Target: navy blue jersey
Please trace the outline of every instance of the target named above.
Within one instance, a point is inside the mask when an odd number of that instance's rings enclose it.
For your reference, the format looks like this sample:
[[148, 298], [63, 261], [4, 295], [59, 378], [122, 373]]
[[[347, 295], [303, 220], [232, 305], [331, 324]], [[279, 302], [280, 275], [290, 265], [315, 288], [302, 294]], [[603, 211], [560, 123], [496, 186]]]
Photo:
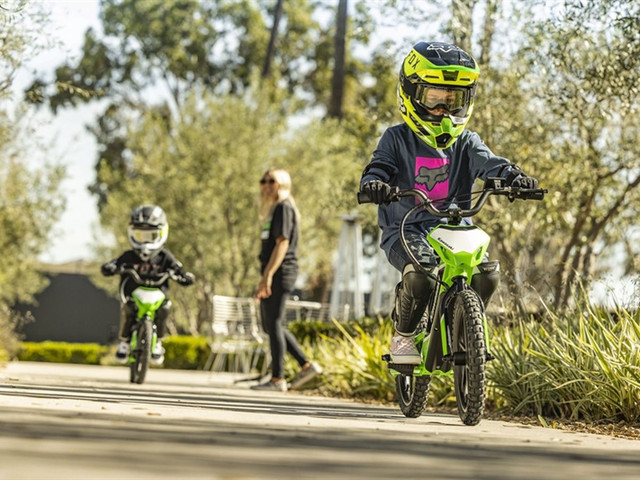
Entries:
[[[476, 133], [466, 130], [461, 134], [451, 147], [441, 150], [430, 147], [420, 140], [405, 123], [388, 128], [383, 134], [369, 164], [365, 168], [361, 181], [361, 186], [368, 181], [380, 180], [403, 189], [417, 188], [424, 191], [432, 200], [436, 200], [438, 208], [444, 208], [453, 203], [464, 209], [470, 208], [472, 202], [470, 195], [475, 179], [485, 180], [489, 177], [507, 177], [515, 168], [507, 159], [494, 155]], [[386, 205], [379, 205], [378, 222], [382, 232], [381, 246], [387, 255], [392, 245], [398, 240], [400, 223], [403, 216], [416, 202], [415, 198], [408, 197]], [[405, 224], [405, 231], [424, 235], [440, 222], [446, 221], [430, 215], [427, 211], [422, 210], [412, 215]], [[471, 224], [471, 219], [463, 219], [464, 224]]]

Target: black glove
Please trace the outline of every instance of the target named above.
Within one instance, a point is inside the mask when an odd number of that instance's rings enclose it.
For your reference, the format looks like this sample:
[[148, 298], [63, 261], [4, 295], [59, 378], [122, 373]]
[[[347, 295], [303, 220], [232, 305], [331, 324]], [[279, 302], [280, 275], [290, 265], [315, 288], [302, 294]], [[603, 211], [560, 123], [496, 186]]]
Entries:
[[113, 262], [109, 262], [104, 264], [101, 266], [101, 273], [105, 276], [111, 276], [115, 274], [117, 270], [117, 265]]
[[518, 188], [533, 189], [538, 187], [538, 180], [532, 177], [529, 177], [522, 173], [512, 179], [509, 186]]
[[391, 187], [386, 183], [379, 180], [372, 180], [366, 182], [362, 187], [361, 192], [368, 194], [374, 204], [382, 204], [387, 202], [389, 197], [391, 193]]
[[189, 272], [186, 272], [180, 279], [178, 282], [183, 286], [187, 286], [192, 285], [195, 281], [195, 275]]

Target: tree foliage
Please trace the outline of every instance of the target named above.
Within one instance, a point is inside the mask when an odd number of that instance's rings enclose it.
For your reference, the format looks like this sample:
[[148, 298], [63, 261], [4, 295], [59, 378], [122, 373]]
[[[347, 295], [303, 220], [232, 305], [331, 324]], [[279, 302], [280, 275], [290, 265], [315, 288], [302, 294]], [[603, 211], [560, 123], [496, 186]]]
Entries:
[[[493, 236], [492, 254], [502, 261], [508, 293], [523, 307], [531, 291], [553, 300], [558, 308], [570, 304], [578, 281], [588, 281], [598, 268], [595, 259], [616, 242], [625, 242], [633, 253], [633, 244], [625, 234], [634, 218], [632, 204], [638, 201], [636, 164], [638, 57], [638, 7], [633, 0], [615, 0], [616, 10], [603, 0], [566, 0], [559, 9], [545, 10], [546, 1], [505, 3], [499, 0], [454, 0], [442, 8], [442, 2], [358, 1], [350, 12], [346, 32], [342, 121], [320, 120], [329, 104], [335, 57], [336, 11], [339, 2], [284, 1], [268, 77], [255, 81], [265, 61], [276, 2], [267, 0], [165, 1], [101, 0], [102, 33], [87, 31], [82, 58], [77, 63], [61, 65], [56, 72], [59, 84], [74, 85], [94, 95], [70, 97], [70, 91], [36, 84], [52, 108], [100, 98], [106, 109], [91, 128], [100, 145], [96, 182], [91, 189], [98, 195], [103, 224], [119, 237], [119, 248], [126, 245], [123, 222], [133, 205], [145, 201], [163, 204], [172, 219], [171, 245], [202, 279], [197, 318], [191, 318], [194, 330], [208, 313], [207, 297], [214, 291], [248, 295], [256, 278], [255, 195], [242, 179], [249, 179], [249, 186], [267, 166], [278, 165], [291, 171], [305, 222], [302, 245], [305, 276], [316, 296], [321, 298], [330, 274], [330, 250], [340, 225], [338, 215], [350, 212], [362, 166], [366, 163], [382, 128], [398, 121], [395, 94], [399, 58], [418, 40], [456, 41], [480, 59], [482, 75], [470, 128], [476, 130], [497, 155], [508, 157], [551, 190], [545, 202], [495, 203], [480, 219]], [[429, 20], [430, 38], [409, 38], [408, 30]], [[372, 31], [393, 28], [396, 38], [373, 45]], [[374, 232], [373, 215], [367, 215], [366, 232]]]
[[615, 1], [615, 7], [596, 0], [585, 2], [567, 0], [559, 14], [536, 26], [531, 33], [538, 48], [523, 49], [523, 53], [530, 61], [531, 77], [528, 87], [534, 102], [543, 109], [542, 119], [554, 129], [545, 128], [551, 155], [545, 155], [539, 162], [540, 166], [553, 175], [548, 177], [548, 184], [558, 199], [557, 208], [547, 210], [556, 230], [543, 244], [544, 250], [557, 252], [553, 259], [553, 272], [549, 282], [550, 293], [556, 307], [562, 308], [572, 303], [579, 282], [586, 284], [593, 279], [598, 255], [623, 239], [630, 225], [636, 224], [633, 213], [640, 200], [638, 159], [640, 151], [635, 140], [639, 135], [640, 107], [637, 92], [640, 79], [640, 41], [637, 37], [639, 6], [637, 2], [625, 0]]
[[293, 194], [302, 213], [301, 257], [307, 273], [330, 266], [345, 203], [351, 203], [357, 177], [363, 166], [360, 148], [348, 135], [336, 134], [335, 122], [315, 122], [293, 131], [286, 127], [287, 118], [266, 100], [270, 95], [257, 94], [249, 97], [217, 96], [193, 97], [186, 102], [168, 132], [165, 118], [152, 112], [130, 128], [129, 148], [131, 155], [127, 181], [115, 181], [120, 173], [103, 162], [100, 175], [111, 187], [102, 214], [103, 226], [117, 234], [118, 244], [111, 253], [115, 255], [129, 246], [126, 236], [126, 224], [130, 210], [138, 204], [152, 203], [161, 205], [167, 213], [170, 225], [168, 246], [189, 269], [195, 272], [198, 279], [194, 304], [192, 290], [176, 289], [171, 295], [182, 310], [192, 312], [189, 327], [194, 333], [209, 316], [211, 295], [215, 293], [242, 296], [251, 296], [259, 279], [257, 256], [260, 248], [257, 212], [258, 181], [263, 172], [273, 165], [289, 170], [293, 180]]
[[4, 2], [0, 14], [0, 98], [4, 101], [0, 106], [0, 250], [3, 254], [0, 258], [0, 358], [3, 350], [10, 350], [15, 344], [12, 330], [17, 319], [11, 309], [18, 302], [29, 302], [33, 300], [33, 295], [45, 286], [46, 280], [37, 270], [37, 257], [46, 247], [53, 226], [59, 217], [64, 203], [60, 191], [60, 183], [64, 175], [63, 167], [46, 164], [40, 167], [27, 159], [30, 152], [45, 151], [46, 147], [33, 148], [35, 125], [27, 107], [22, 103], [12, 101], [13, 87], [16, 71], [30, 58], [40, 51], [44, 44], [37, 34], [47, 23], [40, 9], [28, 6], [26, 2]]

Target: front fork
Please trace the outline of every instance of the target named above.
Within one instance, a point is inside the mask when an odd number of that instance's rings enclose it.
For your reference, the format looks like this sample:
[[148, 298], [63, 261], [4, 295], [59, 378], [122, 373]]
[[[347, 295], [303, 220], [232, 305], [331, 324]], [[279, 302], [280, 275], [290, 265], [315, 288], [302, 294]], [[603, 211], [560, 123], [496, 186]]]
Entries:
[[137, 344], [138, 336], [138, 331], [141, 324], [147, 320], [151, 320], [152, 330], [152, 334], [151, 351], [154, 351], [157, 341], [157, 328], [154, 322], [148, 315], [144, 315], [143, 317], [138, 319], [136, 323], [131, 336], [130, 345], [130, 353], [129, 362], [132, 363], [135, 361], [134, 352], [135, 354]]

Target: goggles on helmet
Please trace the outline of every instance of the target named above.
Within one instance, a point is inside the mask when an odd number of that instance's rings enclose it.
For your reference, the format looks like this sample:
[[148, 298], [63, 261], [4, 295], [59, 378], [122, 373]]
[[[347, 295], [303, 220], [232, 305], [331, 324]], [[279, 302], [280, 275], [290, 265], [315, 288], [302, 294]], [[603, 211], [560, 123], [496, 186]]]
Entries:
[[427, 110], [442, 109], [446, 111], [451, 117], [461, 118], [465, 117], [471, 100], [470, 90], [466, 88], [456, 88], [438, 87], [426, 84], [418, 84], [416, 90], [414, 100], [418, 105]]
[[140, 244], [149, 243], [153, 243], [159, 240], [162, 236], [162, 229], [143, 229], [139, 228], [131, 227], [129, 233], [131, 238], [136, 242]]

